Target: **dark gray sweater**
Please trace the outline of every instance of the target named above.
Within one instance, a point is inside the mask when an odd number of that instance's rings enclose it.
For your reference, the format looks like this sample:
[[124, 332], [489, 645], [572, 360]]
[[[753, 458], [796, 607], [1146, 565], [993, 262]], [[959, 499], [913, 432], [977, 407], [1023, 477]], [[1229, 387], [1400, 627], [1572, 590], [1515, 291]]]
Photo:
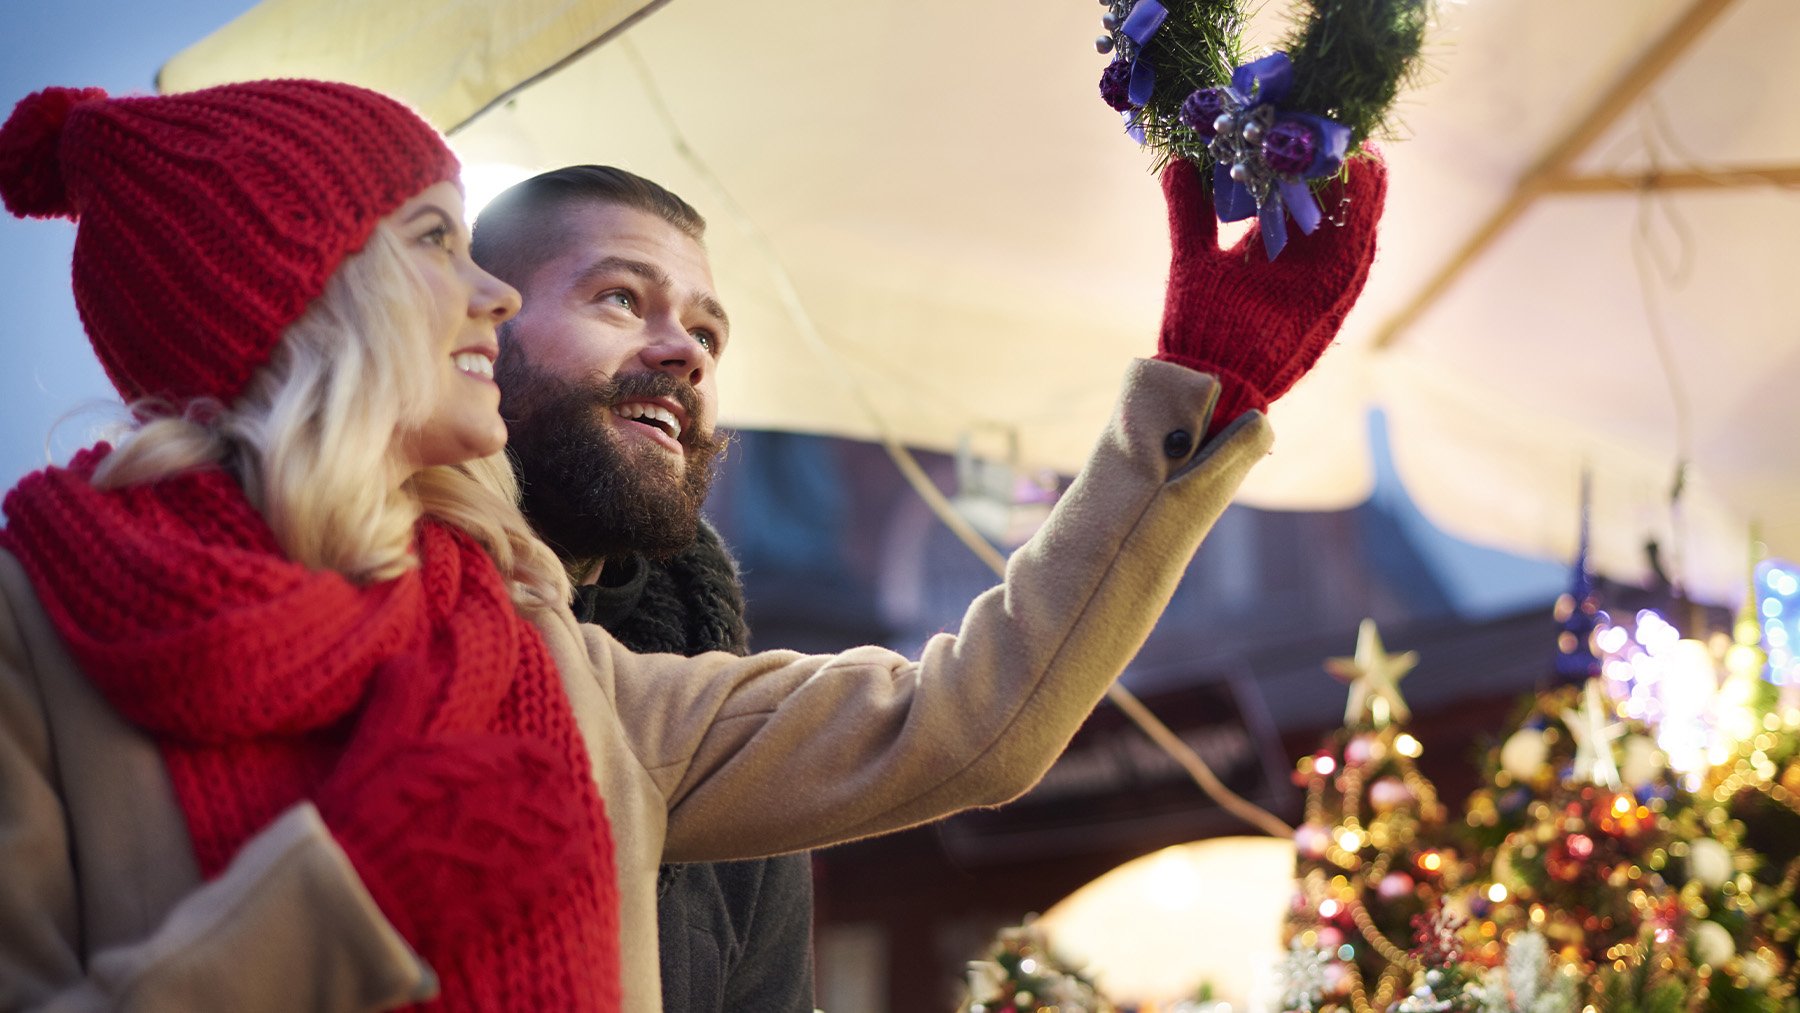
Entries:
[[[659, 876], [659, 947], [664, 1013], [810, 1013], [814, 1009], [811, 934], [812, 886], [809, 856], [802, 854], [762, 860], [663, 866]], [[578, 620], [599, 624], [632, 651], [691, 655], [719, 649], [742, 655], [748, 651], [742, 588], [733, 562], [714, 531], [703, 523], [695, 545], [668, 560], [609, 560], [598, 584], [577, 589], [574, 611]]]

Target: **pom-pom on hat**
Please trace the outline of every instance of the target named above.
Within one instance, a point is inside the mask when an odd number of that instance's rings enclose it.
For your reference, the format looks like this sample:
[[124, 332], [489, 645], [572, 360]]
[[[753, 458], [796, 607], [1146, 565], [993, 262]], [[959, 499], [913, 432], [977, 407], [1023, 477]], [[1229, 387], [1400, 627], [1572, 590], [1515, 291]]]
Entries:
[[458, 164], [440, 135], [406, 106], [384, 95], [348, 84], [299, 80], [274, 80], [227, 85], [171, 96], [110, 98], [100, 89], [49, 88], [24, 98], [0, 130], [0, 200], [17, 217], [68, 217], [78, 222], [72, 268], [75, 301], [93, 346], [112, 383], [127, 401], [155, 395], [179, 404], [202, 396], [232, 402], [343, 260], [365, 244], [380, 219], [432, 184], [457, 178]]

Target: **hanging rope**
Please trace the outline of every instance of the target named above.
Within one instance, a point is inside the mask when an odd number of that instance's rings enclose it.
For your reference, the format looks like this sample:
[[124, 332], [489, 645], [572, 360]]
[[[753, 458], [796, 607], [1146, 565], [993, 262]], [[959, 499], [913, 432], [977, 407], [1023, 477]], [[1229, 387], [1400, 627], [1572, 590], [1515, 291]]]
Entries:
[[[1691, 227], [1668, 198], [1647, 186], [1639, 191], [1631, 250], [1649, 334], [1667, 386], [1674, 428], [1674, 463], [1668, 496], [1670, 524], [1669, 564], [1666, 572], [1676, 595], [1685, 597], [1683, 558], [1682, 503], [1691, 457], [1691, 411], [1666, 326], [1665, 315], [1656, 298], [1658, 280], [1665, 286], [1681, 286], [1692, 269], [1694, 240]], [[1649, 122], [1643, 132], [1650, 179], [1662, 172], [1665, 148], [1678, 155], [1683, 154], [1657, 103], [1651, 101], [1646, 115]], [[1675, 250], [1666, 252], [1653, 230], [1654, 217], [1659, 213], [1675, 236]]]
[[[676, 151], [711, 189], [737, 228], [759, 253], [772, 283], [800, 338], [816, 356], [825, 361], [879, 435], [880, 443], [909, 484], [933, 512], [995, 575], [1004, 576], [1006, 558], [965, 520], [930, 479], [909, 450], [898, 441], [884, 416], [853, 376], [846, 362], [821, 334], [771, 243], [682, 133], [664, 99], [649, 66], [629, 36], [620, 39], [620, 47], [635, 68], [652, 107], [664, 125]], [[1129, 691], [1115, 681], [1107, 690], [1107, 697], [1190, 776], [1207, 796], [1241, 819], [1275, 837], [1291, 838], [1294, 830], [1279, 818], [1230, 790], [1198, 755]]]

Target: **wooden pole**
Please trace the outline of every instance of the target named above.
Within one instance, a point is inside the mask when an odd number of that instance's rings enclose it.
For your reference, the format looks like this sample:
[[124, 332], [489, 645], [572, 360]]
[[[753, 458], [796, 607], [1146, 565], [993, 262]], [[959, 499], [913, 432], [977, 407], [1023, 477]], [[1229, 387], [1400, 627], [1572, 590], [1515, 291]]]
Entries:
[[1704, 170], [1660, 171], [1631, 174], [1603, 174], [1554, 177], [1543, 180], [1538, 192], [1543, 196], [1575, 194], [1634, 193], [1641, 191], [1722, 190], [1761, 187], [1800, 187], [1800, 165], [1783, 165]]
[[1696, 0], [1684, 14], [1620, 77], [1577, 124], [1544, 154], [1524, 176], [1500, 207], [1483, 223], [1406, 304], [1383, 325], [1373, 344], [1380, 351], [1396, 343], [1399, 335], [1443, 295], [1464, 271], [1544, 193], [1552, 180], [1567, 179], [1569, 166], [1600, 136], [1733, 4], [1733, 0]]

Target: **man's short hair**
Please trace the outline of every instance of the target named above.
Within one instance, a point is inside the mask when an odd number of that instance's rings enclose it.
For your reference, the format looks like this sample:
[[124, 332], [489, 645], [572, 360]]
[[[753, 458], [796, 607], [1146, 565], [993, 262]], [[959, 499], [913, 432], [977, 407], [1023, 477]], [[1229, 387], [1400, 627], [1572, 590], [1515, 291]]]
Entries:
[[508, 188], [482, 210], [474, 226], [471, 255], [482, 268], [521, 290], [542, 263], [560, 254], [569, 237], [566, 222], [569, 210], [584, 204], [625, 206], [660, 218], [699, 243], [704, 243], [705, 220], [690, 204], [661, 185], [623, 169], [598, 165], [576, 165], [545, 172]]

